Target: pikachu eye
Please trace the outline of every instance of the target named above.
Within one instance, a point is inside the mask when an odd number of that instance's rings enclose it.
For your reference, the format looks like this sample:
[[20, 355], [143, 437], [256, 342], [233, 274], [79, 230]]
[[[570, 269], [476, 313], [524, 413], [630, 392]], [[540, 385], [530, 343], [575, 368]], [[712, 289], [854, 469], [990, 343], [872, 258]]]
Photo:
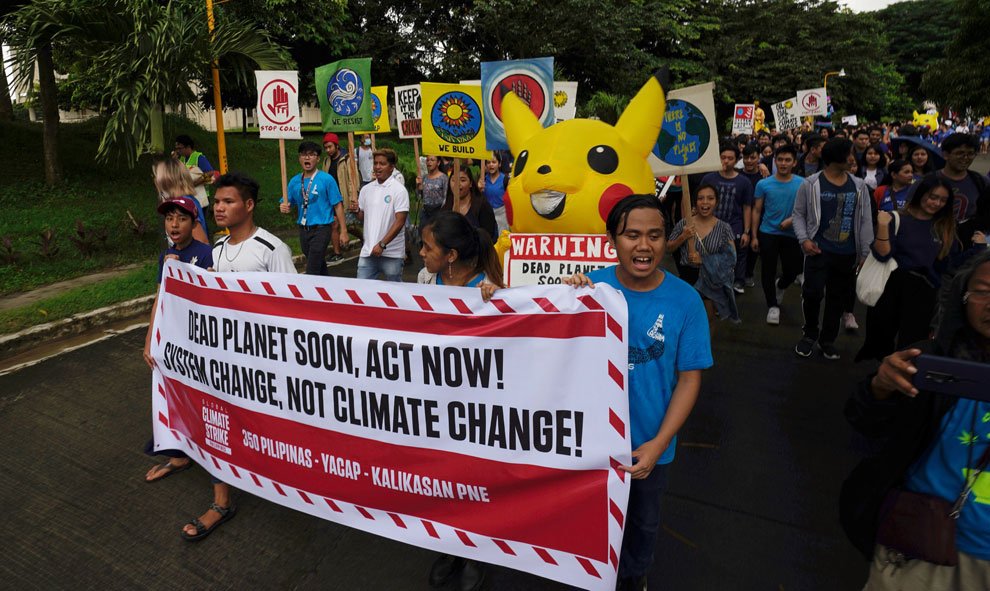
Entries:
[[517, 176], [522, 173], [526, 165], [528, 157], [528, 150], [523, 150], [516, 158], [514, 163], [513, 176]]
[[590, 149], [587, 156], [587, 162], [592, 169], [601, 174], [611, 174], [618, 168], [618, 155], [614, 149], [606, 145], [597, 145]]

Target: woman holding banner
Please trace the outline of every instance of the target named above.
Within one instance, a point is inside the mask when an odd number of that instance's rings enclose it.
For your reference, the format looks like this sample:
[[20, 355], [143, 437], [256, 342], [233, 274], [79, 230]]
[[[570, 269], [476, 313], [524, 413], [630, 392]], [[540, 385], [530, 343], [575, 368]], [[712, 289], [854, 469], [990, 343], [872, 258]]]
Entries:
[[[442, 211], [437, 214], [434, 220], [422, 229], [420, 255], [424, 262], [424, 267], [419, 274], [417, 283], [480, 288], [484, 299], [488, 300], [496, 289], [504, 287], [501, 268], [490, 237], [486, 232], [475, 227], [464, 215], [449, 211]], [[429, 575], [429, 584], [435, 588], [442, 587], [455, 577], [459, 578], [459, 590], [476, 591], [483, 584], [485, 576], [482, 563], [451, 555], [443, 554], [434, 562]]]

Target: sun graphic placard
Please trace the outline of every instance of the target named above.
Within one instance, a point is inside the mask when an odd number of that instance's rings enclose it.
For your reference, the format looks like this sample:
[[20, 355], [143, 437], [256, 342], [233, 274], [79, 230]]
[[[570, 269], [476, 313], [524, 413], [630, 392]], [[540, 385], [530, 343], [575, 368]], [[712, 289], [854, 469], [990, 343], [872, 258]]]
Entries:
[[454, 84], [423, 83], [421, 87], [423, 110], [422, 124], [423, 146], [423, 155], [474, 158], [491, 158], [485, 144], [485, 130], [480, 87]]
[[557, 122], [573, 119], [576, 115], [577, 92], [578, 86], [578, 82], [560, 81], [554, 81], [554, 117]]
[[388, 107], [388, 86], [371, 86], [372, 112], [372, 116], [374, 123], [373, 129], [362, 130], [355, 133], [368, 133], [372, 134], [381, 133], [387, 133], [391, 131]]

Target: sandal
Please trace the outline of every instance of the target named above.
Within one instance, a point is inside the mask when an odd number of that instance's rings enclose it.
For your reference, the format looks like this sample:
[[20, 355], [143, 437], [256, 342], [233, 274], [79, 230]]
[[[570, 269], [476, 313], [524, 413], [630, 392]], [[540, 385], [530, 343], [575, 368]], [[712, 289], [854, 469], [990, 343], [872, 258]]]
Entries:
[[220, 506], [215, 503], [211, 503], [209, 509], [214, 511], [221, 515], [221, 518], [208, 528], [197, 518], [190, 521], [187, 525], [193, 525], [196, 530], [196, 534], [191, 535], [182, 530], [179, 532], [183, 539], [190, 542], [202, 540], [225, 522], [234, 517], [236, 510], [233, 505], [226, 508]]
[[160, 469], [159, 475], [151, 479], [144, 479], [147, 484], [157, 482], [171, 475], [187, 470], [192, 467], [193, 463], [190, 459], [185, 465], [176, 465], [171, 463], [171, 460], [167, 460], [155, 466]]

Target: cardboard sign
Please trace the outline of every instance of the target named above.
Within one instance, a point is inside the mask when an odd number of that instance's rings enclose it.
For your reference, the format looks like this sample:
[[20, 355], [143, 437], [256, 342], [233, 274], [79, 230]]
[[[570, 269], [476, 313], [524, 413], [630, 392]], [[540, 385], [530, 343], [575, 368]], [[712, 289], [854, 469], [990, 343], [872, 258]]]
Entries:
[[749, 134], [753, 133], [755, 110], [755, 104], [735, 104], [732, 128], [732, 135]]
[[562, 279], [577, 273], [585, 273], [617, 264], [617, 256], [604, 234], [530, 234], [514, 233], [509, 236], [511, 245], [504, 255], [505, 282], [507, 286], [514, 287], [529, 285], [553, 285], [560, 284]]
[[301, 139], [301, 124], [298, 99], [298, 73], [294, 71], [255, 71], [258, 99], [257, 109], [259, 130], [261, 139]]
[[453, 84], [421, 83], [421, 89], [423, 100], [423, 154], [460, 158], [472, 158], [487, 159], [491, 157], [485, 145], [485, 127], [480, 86]]
[[391, 131], [388, 109], [388, 86], [371, 86], [372, 112], [372, 116], [374, 123], [373, 129], [365, 130], [358, 133], [367, 133], [371, 134], [382, 133], [387, 133]]
[[486, 147], [490, 150], [509, 150], [501, 115], [502, 98], [511, 91], [527, 105], [545, 128], [555, 123], [553, 91], [553, 57], [481, 63], [481, 86], [486, 125]]
[[801, 127], [800, 117], [796, 114], [797, 108], [797, 97], [774, 103], [771, 107], [775, 122], [776, 130], [781, 131], [799, 128]]
[[825, 87], [798, 91], [796, 97], [798, 110], [797, 115], [801, 117], [810, 116], [825, 116], [828, 111], [828, 102], [826, 96]]
[[554, 81], [554, 92], [553, 99], [555, 120], [558, 122], [575, 118], [576, 114], [576, 101], [578, 86], [577, 82]]
[[344, 59], [321, 67], [315, 70], [316, 93], [320, 106], [323, 131], [359, 131], [373, 128], [371, 88], [371, 58]]
[[396, 113], [396, 121], [400, 139], [422, 138], [422, 99], [420, 85], [397, 86], [394, 90]]
[[714, 83], [707, 83], [671, 91], [667, 94], [665, 115], [658, 139], [648, 159], [655, 176], [681, 175], [718, 170], [720, 166], [716, 120], [713, 95]]

